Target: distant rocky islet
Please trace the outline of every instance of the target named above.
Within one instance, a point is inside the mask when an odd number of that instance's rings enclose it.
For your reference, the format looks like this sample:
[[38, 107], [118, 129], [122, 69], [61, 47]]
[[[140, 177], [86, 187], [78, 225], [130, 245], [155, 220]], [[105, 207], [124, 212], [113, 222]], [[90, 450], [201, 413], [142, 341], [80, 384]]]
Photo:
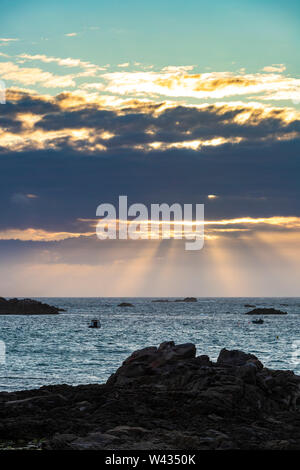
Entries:
[[0, 315], [54, 315], [65, 310], [41, 302], [36, 300], [28, 299], [16, 299], [18, 298], [10, 299], [6, 299], [0, 296]]

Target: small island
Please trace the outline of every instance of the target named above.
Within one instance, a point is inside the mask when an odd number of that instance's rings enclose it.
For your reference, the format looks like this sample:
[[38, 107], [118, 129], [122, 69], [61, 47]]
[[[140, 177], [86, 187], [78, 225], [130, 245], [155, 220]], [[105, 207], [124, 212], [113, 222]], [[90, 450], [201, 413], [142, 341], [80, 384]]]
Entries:
[[30, 299], [16, 299], [16, 298], [8, 300], [0, 296], [0, 315], [50, 315], [56, 314], [64, 310], [38, 301]]
[[286, 312], [272, 308], [254, 308], [254, 309], [248, 312], [245, 313], [248, 315], [287, 315], [287, 312]]
[[152, 300], [152, 302], [157, 303], [175, 302], [197, 302], [197, 298], [193, 297], [187, 297], [183, 299], [170, 300], [166, 299], [158, 299]]

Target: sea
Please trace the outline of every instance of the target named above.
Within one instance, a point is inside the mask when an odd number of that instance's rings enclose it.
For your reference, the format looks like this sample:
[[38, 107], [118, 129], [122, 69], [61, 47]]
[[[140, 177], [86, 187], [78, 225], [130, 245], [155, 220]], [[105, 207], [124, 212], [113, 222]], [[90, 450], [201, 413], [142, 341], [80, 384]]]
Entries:
[[[206, 354], [213, 360], [217, 359], [219, 353], [222, 348], [242, 350], [256, 355], [268, 368], [292, 370], [300, 376], [300, 298], [255, 298], [198, 298], [198, 302], [171, 302], [155, 303], [153, 298], [41, 298], [35, 299], [67, 310], [57, 315], [0, 315], [0, 391], [12, 391], [38, 388], [44, 385], [57, 384], [68, 384], [72, 385], [104, 383], [133, 351], [149, 346], [156, 346], [165, 340], [180, 343], [193, 342], [197, 348], [197, 355]], [[263, 325], [252, 324], [252, 319], [257, 318], [244, 314], [253, 308], [245, 305], [252, 305], [258, 307], [271, 307], [288, 312], [286, 316], [265, 316]], [[93, 318], [99, 319], [102, 327], [97, 329], [88, 328]], [[118, 307], [121, 302], [133, 303], [133, 307]]]

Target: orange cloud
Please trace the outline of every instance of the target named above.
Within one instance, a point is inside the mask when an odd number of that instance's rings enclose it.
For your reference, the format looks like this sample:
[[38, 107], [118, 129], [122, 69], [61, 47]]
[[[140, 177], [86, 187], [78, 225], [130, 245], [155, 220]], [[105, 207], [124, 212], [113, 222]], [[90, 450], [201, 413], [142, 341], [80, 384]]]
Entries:
[[101, 75], [107, 82], [106, 90], [112, 93], [121, 94], [143, 95], [147, 96], [161, 95], [175, 97], [187, 97], [201, 99], [213, 98], [218, 99], [233, 96], [258, 94], [268, 99], [276, 92], [281, 92], [298, 93], [300, 89], [300, 79], [285, 76], [278, 73], [284, 69], [274, 68], [266, 71], [270, 73], [244, 74], [246, 73], [235, 74], [230, 72], [190, 73], [184, 69], [178, 67], [174, 69], [167, 68], [163, 69], [159, 72], [149, 71], [135, 72], [112, 72]]
[[17, 240], [26, 241], [45, 242], [49, 242], [60, 241], [72, 238], [78, 238], [82, 236], [87, 236], [85, 237], [93, 236], [94, 232], [79, 233], [65, 232], [51, 232], [41, 229], [37, 229], [29, 228], [24, 230], [18, 229], [9, 229], [0, 231], [0, 240]]

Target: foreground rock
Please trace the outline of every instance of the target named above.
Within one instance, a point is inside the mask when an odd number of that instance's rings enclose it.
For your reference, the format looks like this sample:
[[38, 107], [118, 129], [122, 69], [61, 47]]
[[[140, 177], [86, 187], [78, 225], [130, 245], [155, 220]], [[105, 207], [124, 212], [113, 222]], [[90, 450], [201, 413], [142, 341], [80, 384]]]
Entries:
[[254, 308], [254, 309], [246, 313], [248, 315], [287, 315], [287, 312], [286, 312], [272, 308]]
[[40, 315], [57, 314], [63, 310], [35, 300], [29, 299], [13, 299], [7, 300], [1, 297], [0, 298], [0, 314], [9, 315], [7, 314], [20, 315]]
[[290, 371], [276, 371], [265, 368], [256, 356], [237, 350], [222, 349], [216, 362], [212, 362], [207, 355], [196, 356], [196, 347], [191, 343], [176, 345], [172, 342], [166, 342], [157, 347], [148, 347], [133, 353], [109, 379], [106, 384], [73, 387], [65, 385], [49, 386], [36, 390], [11, 393], [0, 393], [0, 446], [4, 447], [8, 441], [12, 447], [36, 445], [46, 449], [78, 449], [82, 450], [101, 449], [142, 449], [159, 450], [198, 449], [202, 450], [225, 449], [300, 449], [300, 412], [297, 406], [300, 393], [300, 378]]

